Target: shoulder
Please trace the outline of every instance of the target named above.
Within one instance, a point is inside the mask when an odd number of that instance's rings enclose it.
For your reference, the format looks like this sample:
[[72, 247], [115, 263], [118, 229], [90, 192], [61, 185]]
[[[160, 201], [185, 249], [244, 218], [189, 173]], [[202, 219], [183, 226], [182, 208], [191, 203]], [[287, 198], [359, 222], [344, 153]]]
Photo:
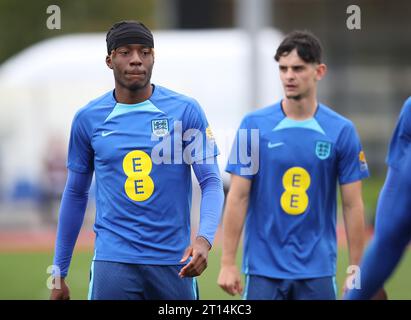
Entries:
[[78, 121], [82, 122], [85, 121], [90, 120], [93, 118], [94, 112], [98, 110], [101, 106], [115, 105], [115, 100], [113, 96], [113, 92], [111, 89], [110, 91], [97, 98], [90, 101], [85, 105], [78, 109], [74, 117], [74, 122]]
[[409, 97], [408, 97], [404, 103], [404, 108], [406, 108], [410, 113], [411, 111], [411, 96]]
[[333, 110], [329, 107], [327, 105], [321, 104], [320, 103], [319, 110], [319, 116], [323, 119], [327, 121], [331, 121], [334, 124], [339, 124], [343, 126], [353, 126], [353, 122], [351, 120], [337, 112]]
[[411, 117], [411, 97], [410, 97], [406, 99], [402, 107], [401, 114], [402, 116], [407, 117]]
[[400, 135], [404, 134], [409, 137], [411, 136], [411, 97], [409, 97], [404, 103], [397, 121], [397, 131]]
[[153, 104], [158, 108], [164, 112], [168, 114], [172, 115], [178, 119], [182, 120], [187, 129], [188, 128], [197, 127], [198, 124], [207, 122], [205, 114], [202, 108], [197, 100], [189, 96], [177, 92], [161, 86], [156, 86], [155, 91], [153, 95], [150, 99]]
[[322, 128], [328, 133], [333, 133], [337, 135], [337, 136], [342, 133], [346, 132], [355, 131], [355, 125], [353, 121], [333, 110], [329, 107], [323, 104], [320, 104], [319, 109], [315, 117], [319, 122]]
[[191, 108], [200, 108], [200, 105], [197, 100], [192, 97], [186, 95], [158, 85], [156, 85], [155, 88], [155, 93], [152, 99], [160, 103], [167, 101], [173, 103], [179, 104], [180, 107]]
[[262, 122], [268, 121], [274, 124], [277, 119], [279, 121], [284, 118], [284, 115], [282, 111], [280, 102], [278, 102], [273, 104], [256, 110], [248, 113], [244, 116], [242, 122], [243, 124], [247, 124], [251, 126], [257, 126]]

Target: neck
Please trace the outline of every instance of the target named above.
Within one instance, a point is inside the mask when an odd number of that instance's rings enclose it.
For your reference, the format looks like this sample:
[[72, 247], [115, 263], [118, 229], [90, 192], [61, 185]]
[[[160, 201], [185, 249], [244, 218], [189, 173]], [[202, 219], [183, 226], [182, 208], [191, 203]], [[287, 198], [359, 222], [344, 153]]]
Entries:
[[151, 97], [153, 89], [151, 84], [149, 83], [148, 85], [143, 88], [135, 90], [130, 90], [124, 87], [117, 84], [115, 86], [115, 97], [117, 102], [125, 104], [134, 104], [142, 102], [149, 99]]
[[287, 117], [296, 120], [304, 120], [313, 117], [316, 111], [318, 103], [315, 97], [311, 98], [303, 98], [299, 100], [292, 99], [286, 98], [282, 101], [283, 110]]

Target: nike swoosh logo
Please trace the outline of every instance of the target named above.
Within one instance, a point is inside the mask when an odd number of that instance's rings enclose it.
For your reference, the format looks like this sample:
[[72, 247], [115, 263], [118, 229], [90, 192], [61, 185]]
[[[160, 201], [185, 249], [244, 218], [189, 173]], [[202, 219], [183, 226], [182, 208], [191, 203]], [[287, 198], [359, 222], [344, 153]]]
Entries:
[[273, 143], [269, 142], [268, 144], [268, 148], [274, 148], [284, 145], [284, 143], [282, 142], [277, 143]]
[[101, 137], [105, 137], [117, 131], [110, 131], [106, 132], [108, 131], [103, 131], [101, 135], [103, 136]]

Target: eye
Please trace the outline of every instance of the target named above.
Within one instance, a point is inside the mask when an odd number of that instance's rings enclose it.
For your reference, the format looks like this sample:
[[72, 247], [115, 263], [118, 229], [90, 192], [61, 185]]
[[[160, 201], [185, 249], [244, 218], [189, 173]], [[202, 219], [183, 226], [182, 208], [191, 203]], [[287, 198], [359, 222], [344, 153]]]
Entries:
[[280, 66], [279, 69], [281, 72], [286, 72], [287, 71], [287, 67], [283, 66]]
[[142, 51], [143, 56], [148, 56], [151, 52], [152, 51], [148, 48], [144, 49]]
[[120, 55], [124, 56], [128, 55], [129, 51], [130, 50], [125, 49], [121, 49], [117, 51]]

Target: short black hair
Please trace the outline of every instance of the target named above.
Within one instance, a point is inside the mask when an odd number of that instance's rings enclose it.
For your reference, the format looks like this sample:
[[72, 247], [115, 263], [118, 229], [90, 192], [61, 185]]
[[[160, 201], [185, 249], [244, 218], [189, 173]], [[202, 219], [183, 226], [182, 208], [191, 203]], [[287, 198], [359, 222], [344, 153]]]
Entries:
[[320, 41], [315, 35], [308, 31], [304, 30], [304, 31], [297, 30], [288, 34], [283, 40], [279, 46], [277, 50], [274, 59], [278, 62], [281, 56], [288, 55], [292, 50], [296, 49], [299, 57], [307, 63], [322, 63], [322, 46]]

